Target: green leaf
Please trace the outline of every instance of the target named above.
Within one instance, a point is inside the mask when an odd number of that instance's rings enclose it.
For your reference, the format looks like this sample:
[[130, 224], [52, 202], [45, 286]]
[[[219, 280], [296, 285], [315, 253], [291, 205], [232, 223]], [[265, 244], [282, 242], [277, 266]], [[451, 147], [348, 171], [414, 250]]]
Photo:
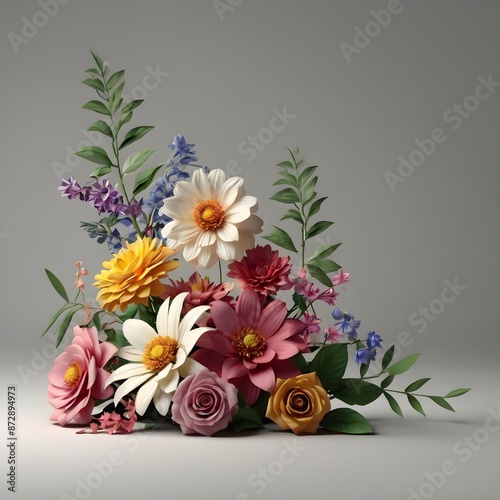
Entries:
[[104, 68], [102, 59], [95, 53], [91, 50], [90, 53], [91, 51], [92, 56], [98, 67], [101, 71], [102, 72]]
[[442, 397], [436, 396], [429, 396], [430, 399], [440, 406], [450, 411], [451, 411], [455, 412], [454, 408]]
[[298, 252], [294, 245], [292, 240], [290, 236], [283, 230], [273, 225], [274, 229], [269, 235], [262, 237], [265, 239], [279, 246], [288, 250], [296, 253]]
[[107, 329], [103, 332], [106, 334], [107, 340], [108, 341], [114, 345], [119, 348], [129, 345], [128, 341], [127, 340], [121, 331], [117, 331], [113, 329]]
[[273, 195], [270, 199], [283, 203], [288, 203], [286, 204], [295, 203], [299, 203], [300, 201], [299, 197], [295, 190], [291, 188], [286, 188], [279, 191]]
[[312, 361], [309, 364], [310, 372], [316, 372], [324, 388], [328, 390], [336, 386], [337, 382], [341, 379], [345, 372], [348, 362], [348, 357], [347, 344], [343, 343], [327, 345], [318, 350]]
[[334, 222], [326, 221], [321, 221], [317, 222], [307, 231], [305, 239], [307, 240], [320, 234], [330, 227], [333, 223]]
[[289, 169], [293, 169], [294, 168], [291, 162], [289, 161], [285, 161], [278, 163], [276, 166]]
[[105, 150], [99, 147], [95, 146], [86, 146], [79, 150], [74, 153], [74, 154], [86, 159], [92, 162], [102, 165], [111, 165], [112, 163]]
[[391, 375], [398, 375], [403, 373], [410, 369], [417, 360], [421, 355], [421, 352], [416, 354], [413, 354], [404, 358], [393, 365], [392, 365], [387, 368], [387, 372]]
[[119, 147], [120, 150], [140, 139], [144, 136], [155, 127], [153, 126], [139, 126], [141, 127], [136, 127], [127, 132], [126, 136], [122, 142]]
[[74, 303], [67, 303], [69, 304], [65, 304], [58, 312], [57, 311], [51, 319], [48, 325], [41, 335], [42, 338], [50, 329], [61, 315], [66, 311], [74, 306]]
[[310, 208], [309, 209], [308, 217], [310, 218], [317, 214], [319, 211], [323, 202], [328, 198], [326, 197], [321, 197], [323, 198], [319, 198], [312, 203]]
[[73, 317], [77, 311], [83, 309], [83, 305], [79, 304], [76, 308], [68, 313], [65, 318], [61, 324], [59, 328], [58, 333], [56, 340], [56, 347], [58, 347], [62, 341], [66, 332], [70, 325]]
[[133, 194], [136, 195], [146, 189], [151, 184], [155, 177], [157, 173], [164, 164], [161, 164], [157, 166], [143, 171], [139, 173], [136, 177], [134, 185]]
[[57, 293], [67, 302], [69, 302], [69, 298], [67, 293], [62, 283], [57, 277], [54, 273], [47, 269], [45, 269], [46, 274], [50, 282]]
[[342, 243], [337, 243], [339, 244], [332, 244], [324, 245], [317, 247], [317, 248], [309, 260], [322, 260], [326, 258], [334, 252], [341, 244]]
[[366, 418], [357, 412], [349, 408], [340, 408], [329, 411], [323, 418], [320, 424], [324, 429], [335, 432], [347, 434], [372, 434], [373, 430]]
[[133, 154], [126, 159], [123, 166], [123, 175], [129, 174], [135, 171], [143, 165], [147, 160], [156, 150], [142, 150]]
[[116, 72], [111, 76], [107, 82], [108, 91], [109, 90], [110, 90], [123, 78], [125, 70], [121, 70]]
[[97, 131], [111, 138], [113, 138], [113, 133], [111, 129], [107, 123], [102, 120], [98, 120], [87, 129], [89, 131]]
[[414, 392], [420, 388], [431, 379], [429, 378], [423, 378], [416, 381], [409, 385], [408, 386], [405, 390], [405, 392]]
[[99, 314], [104, 311], [97, 311], [92, 317], [92, 321], [94, 324], [97, 330], [100, 331], [101, 329], [101, 323], [100, 319]]
[[383, 380], [382, 381], [380, 385], [383, 389], [387, 388], [393, 381], [395, 377], [391, 375], [389, 375]]
[[370, 363], [369, 362], [367, 363], [361, 363], [360, 366], [360, 378], [363, 378], [366, 374], [368, 371]]
[[289, 209], [285, 214], [280, 220], [292, 219], [302, 224], [303, 224], [303, 220], [301, 215], [299, 211], [295, 209]]
[[102, 166], [95, 169], [90, 175], [90, 177], [98, 178], [105, 175], [109, 174], [112, 170], [112, 167], [108, 165], [104, 166]]
[[387, 400], [392, 410], [401, 417], [404, 418], [404, 416], [400, 406], [394, 397], [388, 393], [384, 391], [384, 393], [383, 393]]
[[407, 394], [407, 397], [410, 404], [415, 410], [424, 416], [426, 416], [426, 415], [421, 404], [416, 397], [410, 394]]
[[471, 390], [471, 388], [461, 388], [453, 390], [446, 395], [445, 398], [451, 398], [460, 396], [464, 394], [465, 394]]
[[344, 402], [351, 405], [366, 405], [371, 403], [377, 399], [383, 392], [383, 389], [375, 385], [364, 380], [348, 378], [340, 380], [332, 389], [334, 396]]
[[311, 166], [304, 169], [303, 169], [299, 176], [298, 183], [300, 186], [304, 185], [304, 184], [315, 171], [318, 167], [316, 166]]
[[238, 407], [237, 413], [234, 416], [230, 426], [233, 431], [238, 432], [250, 429], [258, 429], [263, 427], [263, 423], [262, 420], [256, 411], [252, 408], [248, 406], [243, 407]]
[[102, 102], [96, 100], [92, 100], [87, 102], [87, 103], [83, 105], [83, 108], [89, 110], [94, 111], [98, 113], [110, 116], [110, 113], [108, 109]]
[[319, 268], [325, 273], [330, 273], [335, 272], [340, 269], [341, 269], [341, 266], [332, 260], [326, 259], [318, 260], [320, 259], [309, 259], [308, 264], [315, 266]]
[[100, 76], [101, 74], [97, 69], [93, 68], [88, 68], [90, 69], [85, 70], [85, 73], [89, 73], [88, 74]]
[[282, 176], [282, 179], [280, 179], [274, 183], [272, 184], [274, 185], [278, 185], [283, 184], [290, 185], [296, 187], [298, 187], [296, 177], [292, 174], [288, 172], [284, 170], [278, 173]]
[[123, 82], [117, 86], [110, 98], [109, 101], [110, 110], [111, 114], [113, 114], [118, 110], [124, 100], [121, 97], [122, 91], [124, 86], [124, 82]]
[[144, 102], [144, 100], [140, 99], [138, 100], [133, 100], [128, 103], [124, 106], [122, 111], [122, 115], [124, 115], [132, 111], [138, 107], [138, 106]]
[[132, 112], [123, 113], [123, 111], [119, 122], [117, 128], [118, 132], [120, 130], [122, 126], [130, 121], [133, 115]]
[[138, 309], [138, 305], [136, 304], [130, 304], [126, 309], [123, 314], [119, 315], [118, 316], [122, 322], [123, 322], [128, 319], [133, 318], [137, 313]]
[[330, 278], [328, 276], [320, 267], [313, 264], [307, 263], [306, 268], [310, 275], [319, 281], [324, 285], [328, 287], [332, 287], [332, 282]]
[[97, 78], [87, 78], [86, 80], [82, 81], [82, 83], [96, 90], [103, 92], [105, 91], [104, 86], [101, 80]]
[[392, 360], [394, 355], [395, 347], [393, 344], [386, 352], [384, 355], [382, 362], [382, 370], [385, 370], [390, 364]]
[[291, 360], [301, 373], [310, 373], [310, 368], [309, 364], [302, 353], [298, 353], [291, 358]]
[[308, 204], [316, 195], [315, 191], [314, 190], [316, 186], [318, 179], [317, 175], [316, 176], [312, 178], [302, 190], [302, 197], [304, 205]]

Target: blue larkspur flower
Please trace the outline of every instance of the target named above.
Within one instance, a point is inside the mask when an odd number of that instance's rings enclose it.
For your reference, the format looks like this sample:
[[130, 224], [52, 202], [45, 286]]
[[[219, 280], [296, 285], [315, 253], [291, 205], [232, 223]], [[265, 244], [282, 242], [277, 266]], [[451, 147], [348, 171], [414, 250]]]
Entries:
[[175, 167], [179, 168], [181, 166], [187, 165], [198, 160], [196, 156], [195, 148], [195, 144], [188, 144], [185, 139], [183, 135], [179, 134], [174, 137], [173, 141], [168, 147], [174, 152], [171, 158], [167, 161], [167, 167]]
[[363, 348], [358, 350], [355, 354], [354, 359], [358, 364], [362, 363], [367, 365], [369, 361], [371, 361], [375, 360], [376, 355], [376, 351], [374, 350], [370, 350], [366, 348]]
[[339, 320], [334, 325], [339, 327], [339, 331], [343, 334], [345, 334], [349, 337], [354, 338], [357, 336], [357, 330], [359, 327], [361, 322], [360, 320], [356, 320], [354, 316], [346, 312], [339, 316], [339, 311], [337, 307], [332, 313], [333, 318]]
[[381, 344], [382, 339], [381, 339], [380, 335], [373, 331], [372, 331], [367, 334], [366, 345], [367, 346], [369, 350], [373, 350], [378, 347], [382, 347]]

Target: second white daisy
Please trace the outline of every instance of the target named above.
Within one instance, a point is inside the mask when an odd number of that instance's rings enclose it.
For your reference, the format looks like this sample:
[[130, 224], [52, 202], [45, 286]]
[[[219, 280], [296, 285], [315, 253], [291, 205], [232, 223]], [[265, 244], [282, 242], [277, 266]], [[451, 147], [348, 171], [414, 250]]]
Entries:
[[158, 333], [147, 323], [138, 319], [127, 319], [123, 325], [123, 334], [131, 345], [122, 348], [115, 354], [131, 362], [116, 369], [107, 380], [106, 386], [120, 380], [125, 380], [117, 389], [114, 396], [115, 407], [123, 397], [139, 387], [136, 397], [136, 412], [143, 416], [152, 399], [156, 408], [161, 415], [167, 414], [173, 395], [179, 383], [180, 376], [185, 377], [201, 370], [203, 366], [188, 356], [200, 336], [213, 328], [206, 327], [192, 328], [202, 314], [208, 310], [210, 306], [198, 306], [192, 309], [181, 319], [181, 311], [187, 292], [178, 294], [171, 302], [168, 298], [159, 308], [156, 324]]

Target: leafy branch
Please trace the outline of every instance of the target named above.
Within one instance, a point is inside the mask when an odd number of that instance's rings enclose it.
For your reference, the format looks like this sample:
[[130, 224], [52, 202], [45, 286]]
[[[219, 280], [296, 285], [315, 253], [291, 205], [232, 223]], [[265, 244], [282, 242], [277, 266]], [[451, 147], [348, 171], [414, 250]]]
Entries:
[[[291, 161], [284, 161], [278, 164], [280, 178], [272, 185], [282, 185], [287, 186], [273, 195], [270, 199], [286, 204], [293, 205], [280, 220], [290, 219], [300, 224], [301, 239], [300, 244], [300, 262], [301, 268], [305, 267], [310, 274], [324, 285], [329, 287], [333, 285], [327, 274], [338, 270], [342, 267], [328, 258], [341, 244], [329, 244], [318, 247], [312, 256], [305, 263], [306, 242], [322, 233], [332, 225], [331, 221], [321, 220], [311, 224], [311, 220], [320, 210], [321, 206], [327, 197], [317, 198], [316, 186], [318, 181], [318, 176], [314, 175], [317, 166], [311, 166], [305, 167], [303, 159], [298, 159], [299, 149], [293, 151], [287, 148], [291, 158]], [[290, 235], [284, 230], [274, 225], [274, 230], [263, 238], [294, 253], [299, 253]]]

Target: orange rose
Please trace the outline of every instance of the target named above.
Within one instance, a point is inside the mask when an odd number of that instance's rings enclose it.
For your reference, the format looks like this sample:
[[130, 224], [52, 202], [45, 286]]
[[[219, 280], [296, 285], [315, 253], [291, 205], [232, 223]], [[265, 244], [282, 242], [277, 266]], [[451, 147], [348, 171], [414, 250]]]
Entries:
[[266, 417], [274, 421], [283, 429], [291, 429], [295, 434], [304, 433], [316, 433], [320, 422], [331, 407], [329, 397], [315, 372], [312, 372], [283, 380], [278, 378], [268, 403]]

